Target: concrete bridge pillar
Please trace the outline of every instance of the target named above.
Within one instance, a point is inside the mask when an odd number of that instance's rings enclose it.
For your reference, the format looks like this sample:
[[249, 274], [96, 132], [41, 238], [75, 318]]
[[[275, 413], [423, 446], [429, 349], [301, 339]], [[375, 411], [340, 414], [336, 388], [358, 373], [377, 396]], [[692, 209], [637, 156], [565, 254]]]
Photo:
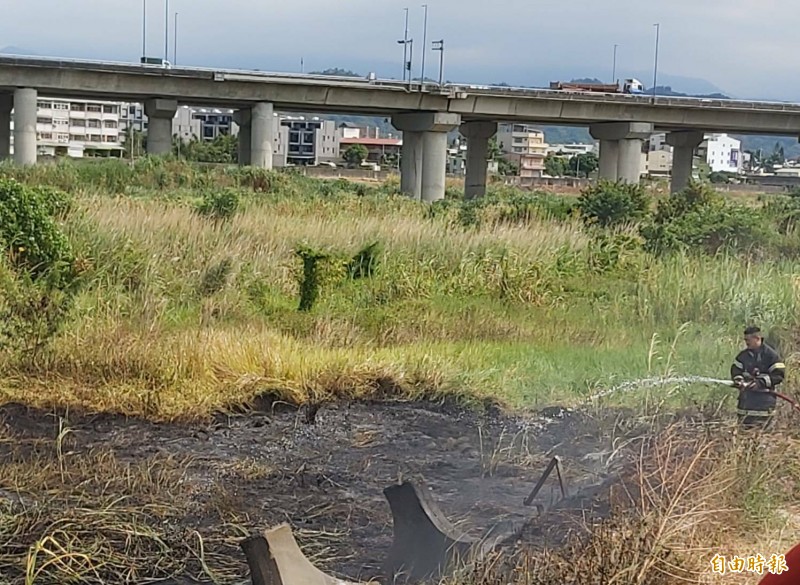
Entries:
[[401, 149], [401, 159], [400, 163], [401, 179], [401, 192], [416, 200], [421, 200], [422, 194], [422, 188], [423, 142], [423, 132], [403, 131], [403, 143]]
[[467, 140], [467, 152], [465, 186], [465, 199], [470, 199], [482, 197], [486, 194], [489, 139], [497, 133], [497, 122], [472, 121], [461, 124], [460, 132]]
[[274, 138], [273, 134], [274, 122], [274, 112], [272, 103], [257, 103], [251, 108], [242, 109], [234, 113], [234, 120], [239, 127], [238, 136], [238, 164], [243, 165], [250, 165], [260, 168], [273, 169]]
[[144, 104], [145, 113], [148, 118], [147, 145], [147, 153], [150, 155], [166, 155], [172, 152], [172, 122], [177, 110], [178, 104], [176, 100], [156, 98], [156, 99], [147, 100]]
[[10, 94], [0, 94], [0, 161], [10, 158], [11, 131], [10, 127], [11, 123], [11, 114], [13, 107], [13, 96]]
[[673, 157], [670, 189], [671, 193], [676, 193], [686, 188], [688, 185], [692, 175], [694, 153], [696, 149], [704, 139], [704, 132], [700, 131], [682, 131], [668, 133], [666, 137], [666, 143], [673, 147]]
[[617, 180], [618, 165], [619, 159], [619, 141], [613, 140], [600, 140], [599, 170], [599, 177], [613, 182]]
[[14, 163], [21, 165], [28, 165], [37, 163], [37, 134], [36, 130], [37, 114], [37, 100], [38, 94], [36, 89], [24, 88], [19, 88], [15, 91], [13, 100], [14, 116]]
[[251, 161], [251, 109], [247, 108], [236, 111], [233, 116], [234, 121], [238, 126], [237, 143], [238, 141], [238, 164], [242, 166], [250, 165]]
[[273, 103], [262, 102], [254, 105], [251, 111], [251, 133], [250, 164], [258, 168], [273, 169], [273, 124], [274, 122]]
[[401, 113], [393, 116], [392, 123], [395, 128], [403, 132], [403, 148], [401, 154], [401, 190], [413, 198], [428, 202], [444, 199], [447, 158], [447, 133], [458, 127], [461, 123], [460, 114], [433, 112], [420, 112], [418, 113]]
[[[612, 180], [638, 184], [641, 178], [642, 142], [649, 138], [653, 131], [653, 125], [649, 123], [637, 122], [613, 122], [594, 124], [590, 126], [590, 134], [596, 139], [601, 140], [600, 157], [600, 177]], [[616, 157], [616, 176], [612, 178], [614, 164], [612, 160]], [[603, 149], [606, 148], [606, 155], [612, 159], [603, 161], [604, 154]], [[616, 142], [616, 146], [607, 147], [607, 143]]]

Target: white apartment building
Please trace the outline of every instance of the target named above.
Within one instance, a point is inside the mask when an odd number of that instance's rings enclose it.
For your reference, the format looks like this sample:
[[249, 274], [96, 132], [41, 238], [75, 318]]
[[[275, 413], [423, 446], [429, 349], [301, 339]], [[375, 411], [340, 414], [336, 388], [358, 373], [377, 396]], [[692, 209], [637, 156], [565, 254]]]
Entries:
[[[696, 156], [704, 160], [713, 172], [721, 172], [738, 173], [742, 171], [745, 155], [742, 151], [740, 141], [725, 134], [706, 134], [703, 142], [697, 147]], [[656, 153], [666, 152], [672, 155], [674, 149], [666, 143], [666, 134], [661, 133], [652, 135], [649, 142], [649, 158], [654, 158], [654, 164], [650, 165], [654, 168], [661, 168], [667, 158]]]
[[[42, 156], [68, 156], [78, 158], [86, 156], [123, 156], [124, 147], [120, 131], [120, 103], [92, 100], [74, 100], [39, 97], [37, 105], [37, 153]], [[12, 115], [11, 126], [11, 153], [14, 148], [13, 130], [14, 124]]]
[[740, 173], [742, 169], [743, 160], [740, 141], [725, 134], [709, 134], [698, 149], [699, 154], [704, 157], [712, 172], [719, 172]]

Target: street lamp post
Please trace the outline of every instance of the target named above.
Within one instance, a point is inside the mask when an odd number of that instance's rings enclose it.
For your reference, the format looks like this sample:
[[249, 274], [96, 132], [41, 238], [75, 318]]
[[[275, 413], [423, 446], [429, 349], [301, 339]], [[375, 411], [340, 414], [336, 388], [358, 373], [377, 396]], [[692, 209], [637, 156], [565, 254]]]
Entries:
[[657, 80], [658, 60], [659, 41], [660, 29], [660, 23], [656, 23], [658, 24], [654, 24], [656, 31], [655, 57], [654, 68], [653, 96], [653, 103], [655, 103], [656, 93]]
[[617, 51], [618, 45], [614, 44], [613, 60], [612, 71], [612, 82], [616, 83], [617, 82], [616, 75], [616, 69]]
[[439, 77], [439, 86], [442, 87], [443, 85], [443, 72], [444, 50], [444, 39], [432, 42], [434, 52], [435, 50], [440, 52]]
[[177, 59], [178, 37], [178, 17], [180, 13], [176, 12], [174, 18], [174, 42], [173, 61], [173, 65], [177, 65]]
[[[403, 40], [399, 40], [397, 44], [405, 44], [408, 52], [408, 60], [405, 62], [404, 67], [408, 72], [408, 87], [411, 91], [412, 83], [411, 67], [413, 60], [413, 39], [405, 39]], [[405, 81], [405, 74], [404, 79]]]
[[169, 29], [169, 0], [165, 0], [165, 39], [164, 60], [168, 62], [168, 47], [169, 41], [168, 37]]
[[404, 37], [402, 43], [404, 46], [403, 76], [403, 81], [407, 80], [406, 79], [406, 75], [408, 59], [408, 48], [407, 44], [408, 40], [408, 28], [409, 12], [409, 8], [405, 8], [405, 28]]
[[147, 0], [143, 0], [142, 4], [143, 8], [142, 32], [143, 37], [142, 52], [142, 60], [146, 55], [146, 15], [147, 11], [146, 8]]
[[424, 13], [423, 44], [422, 55], [421, 76], [421, 80], [420, 91], [424, 87], [425, 79], [425, 59], [427, 51], [427, 31], [428, 9], [428, 4], [421, 5], [424, 9]]

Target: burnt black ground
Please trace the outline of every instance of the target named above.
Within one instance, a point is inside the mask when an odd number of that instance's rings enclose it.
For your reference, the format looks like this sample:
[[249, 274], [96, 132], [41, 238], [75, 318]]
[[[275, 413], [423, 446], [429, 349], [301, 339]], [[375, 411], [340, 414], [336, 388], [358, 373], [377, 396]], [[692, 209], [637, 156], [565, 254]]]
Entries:
[[[552, 456], [560, 455], [571, 504], [586, 505], [593, 488], [610, 477], [603, 454], [612, 451], [612, 438], [646, 432], [619, 412], [607, 411], [602, 417], [557, 408], [515, 415], [492, 409], [470, 410], [450, 404], [392, 402], [328, 404], [320, 408], [310, 425], [304, 411], [287, 408], [216, 417], [208, 424], [161, 424], [113, 415], [69, 416], [69, 449], [73, 457], [97, 448], [111, 449], [119, 460], [134, 462], [156, 455], [195, 458], [184, 481], [193, 483], [197, 500], [224, 495], [225, 503], [239, 518], [246, 518], [246, 527], [252, 534], [284, 521], [290, 522], [304, 551], [321, 568], [352, 579], [375, 577], [392, 540], [391, 512], [381, 490], [404, 479], [424, 483], [450, 522], [463, 526], [475, 537], [499, 521], [520, 526], [536, 515], [534, 508], [522, 505]], [[52, 412], [36, 411], [17, 405], [0, 406], [0, 428], [20, 439], [55, 439], [58, 423]], [[535, 500], [549, 509], [560, 497], [554, 473]], [[203, 518], [191, 518], [187, 522], [202, 524]]]

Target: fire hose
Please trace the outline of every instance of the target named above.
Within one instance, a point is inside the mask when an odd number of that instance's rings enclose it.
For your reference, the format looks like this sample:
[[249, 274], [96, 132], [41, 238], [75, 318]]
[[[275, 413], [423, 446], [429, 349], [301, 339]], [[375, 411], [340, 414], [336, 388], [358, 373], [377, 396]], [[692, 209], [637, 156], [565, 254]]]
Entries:
[[[800, 404], [796, 400], [789, 396], [775, 390], [765, 390], [764, 393], [771, 394], [785, 401], [795, 410], [800, 414]], [[730, 387], [742, 389], [748, 389], [754, 385], [754, 381], [749, 383], [748, 385], [743, 388], [740, 385], [733, 381], [724, 381], [724, 384]]]

